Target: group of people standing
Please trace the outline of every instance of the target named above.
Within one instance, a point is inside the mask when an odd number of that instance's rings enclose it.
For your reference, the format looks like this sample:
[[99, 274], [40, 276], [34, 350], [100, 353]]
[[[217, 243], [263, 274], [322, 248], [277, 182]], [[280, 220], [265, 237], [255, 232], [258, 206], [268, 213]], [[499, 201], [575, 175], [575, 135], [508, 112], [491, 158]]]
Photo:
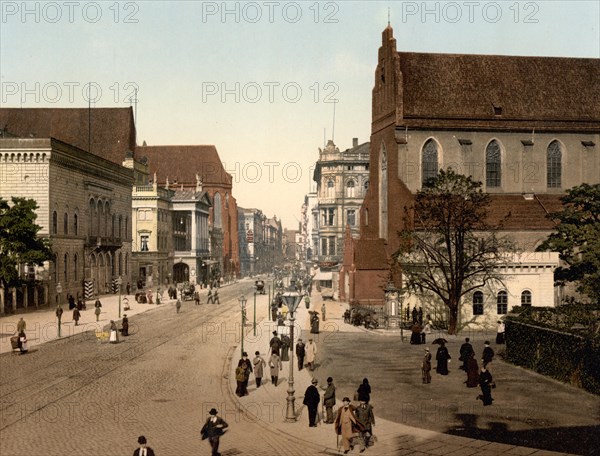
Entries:
[[[489, 368], [492, 361], [495, 355], [494, 351], [491, 347], [489, 341], [485, 341], [481, 361], [482, 364], [480, 369], [475, 356], [475, 352], [470, 342], [470, 338], [467, 337], [459, 349], [460, 355], [459, 360], [463, 362], [459, 368], [467, 373], [467, 378], [465, 382], [468, 388], [473, 388], [479, 386], [481, 389], [481, 394], [477, 396], [477, 400], [482, 400], [484, 406], [491, 405], [493, 401], [490, 390], [496, 386]], [[449, 375], [448, 364], [451, 360], [451, 356], [444, 342], [442, 340], [436, 354], [436, 372], [441, 375]], [[427, 384], [431, 382], [431, 367], [432, 355], [428, 347], [426, 347], [421, 366], [423, 384]]]
[[[366, 448], [373, 443], [373, 433], [372, 428], [375, 424], [373, 408], [369, 403], [371, 390], [368, 379], [364, 379], [356, 392], [355, 399], [359, 402], [358, 406], [353, 406], [349, 397], [342, 398], [342, 405], [337, 411], [334, 419], [333, 408], [336, 404], [335, 387], [332, 377], [328, 377], [323, 398], [323, 405], [326, 411], [325, 424], [333, 424], [336, 435], [341, 438], [341, 444], [345, 455], [354, 448], [354, 437], [358, 434], [358, 442], [361, 448], [359, 452], [364, 452]], [[305, 391], [303, 404], [307, 406], [308, 411], [309, 427], [317, 427], [318, 407], [320, 403], [320, 394], [318, 388], [318, 380], [313, 378], [311, 384]], [[338, 448], [340, 443], [338, 439]]]

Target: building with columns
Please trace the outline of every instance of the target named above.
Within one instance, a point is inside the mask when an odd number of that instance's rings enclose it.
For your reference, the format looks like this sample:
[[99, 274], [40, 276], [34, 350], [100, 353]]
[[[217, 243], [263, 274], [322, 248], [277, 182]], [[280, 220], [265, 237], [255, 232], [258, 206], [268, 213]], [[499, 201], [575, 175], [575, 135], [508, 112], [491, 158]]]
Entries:
[[[131, 189], [133, 182], [133, 174], [131, 170], [54, 138], [0, 138], [0, 196], [8, 200], [13, 196], [35, 199], [38, 205], [36, 222], [42, 227], [40, 235], [49, 239], [55, 260], [34, 271], [35, 279], [44, 284], [44, 304], [57, 302], [57, 284], [62, 286], [62, 299], [65, 303], [67, 294], [84, 295], [85, 283], [92, 294], [107, 293], [112, 287], [113, 278], [121, 276], [124, 282], [131, 279], [130, 261], [132, 249], [131, 228]], [[30, 304], [31, 300], [26, 295], [21, 302]]]
[[[516, 242], [522, 253], [505, 272], [511, 278], [505, 287], [475, 291], [465, 299], [463, 318], [480, 324], [488, 317], [492, 322], [516, 305], [553, 305], [561, 300], [562, 290], [553, 290], [552, 274], [558, 263], [557, 255], [536, 253], [535, 248], [553, 231], [554, 223], [547, 214], [561, 209], [560, 198], [568, 188], [584, 183], [594, 184], [600, 182], [600, 59], [398, 52], [392, 28], [388, 26], [383, 32], [372, 94], [372, 123], [370, 143], [370, 185], [360, 212], [360, 239], [345, 239], [348, 247], [344, 260], [345, 282], [349, 301], [356, 305], [366, 304], [383, 305], [392, 256], [399, 246], [398, 230], [405, 226], [404, 213], [425, 180], [436, 175], [438, 170], [450, 168], [483, 183], [483, 190], [491, 195], [490, 221], [499, 220], [510, 214], [501, 231]], [[395, 287], [402, 287], [401, 270], [396, 266], [392, 271]], [[406, 296], [415, 305], [422, 304], [416, 296]]]

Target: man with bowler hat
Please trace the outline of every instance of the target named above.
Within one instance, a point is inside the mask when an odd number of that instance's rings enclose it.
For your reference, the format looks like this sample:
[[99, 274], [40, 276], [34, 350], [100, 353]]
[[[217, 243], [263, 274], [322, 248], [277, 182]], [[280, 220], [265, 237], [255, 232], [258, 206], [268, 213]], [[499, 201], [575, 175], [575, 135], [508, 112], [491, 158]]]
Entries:
[[312, 384], [306, 389], [304, 397], [303, 404], [307, 406], [308, 410], [309, 418], [309, 427], [315, 427], [318, 425], [316, 423], [318, 408], [320, 401], [320, 395], [317, 386], [318, 382], [316, 378], [312, 378]]
[[216, 409], [212, 408], [209, 412], [209, 417], [201, 430], [202, 440], [208, 438], [212, 450], [211, 455], [214, 456], [220, 456], [218, 450], [219, 446], [220, 436], [224, 434], [225, 429], [228, 428], [228, 424], [220, 417], [219, 417]]
[[133, 456], [155, 456], [153, 449], [147, 446], [147, 439], [143, 435], [138, 438], [139, 449], [138, 447], [134, 452]]

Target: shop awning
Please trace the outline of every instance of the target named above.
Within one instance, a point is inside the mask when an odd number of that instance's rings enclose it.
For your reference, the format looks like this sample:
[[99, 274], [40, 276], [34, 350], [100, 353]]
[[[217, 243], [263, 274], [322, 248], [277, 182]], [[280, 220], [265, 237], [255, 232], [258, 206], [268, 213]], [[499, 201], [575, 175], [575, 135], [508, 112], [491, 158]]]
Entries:
[[313, 278], [313, 280], [322, 281], [329, 281], [333, 279], [333, 273], [330, 271], [323, 272], [319, 271]]

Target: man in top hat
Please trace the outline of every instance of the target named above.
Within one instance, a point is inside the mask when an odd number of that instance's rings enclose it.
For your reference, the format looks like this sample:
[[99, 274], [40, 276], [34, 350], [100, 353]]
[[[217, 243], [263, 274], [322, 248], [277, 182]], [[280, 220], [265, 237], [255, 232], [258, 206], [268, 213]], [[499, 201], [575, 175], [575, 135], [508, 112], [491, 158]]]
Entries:
[[144, 435], [140, 436], [139, 436], [138, 440], [139, 448], [137, 448], [134, 452], [133, 456], [155, 456], [153, 449], [147, 446], [147, 440]]
[[313, 378], [310, 386], [306, 389], [304, 397], [303, 404], [307, 406], [309, 415], [309, 427], [317, 427], [316, 423], [318, 408], [320, 401], [320, 396], [319, 392], [317, 388], [318, 380], [315, 378]]
[[225, 429], [228, 428], [228, 424], [220, 417], [219, 417], [216, 409], [212, 408], [209, 412], [209, 417], [201, 430], [202, 440], [208, 438], [212, 450], [211, 455], [214, 456], [220, 456], [218, 449], [220, 441], [220, 436], [223, 435]]

